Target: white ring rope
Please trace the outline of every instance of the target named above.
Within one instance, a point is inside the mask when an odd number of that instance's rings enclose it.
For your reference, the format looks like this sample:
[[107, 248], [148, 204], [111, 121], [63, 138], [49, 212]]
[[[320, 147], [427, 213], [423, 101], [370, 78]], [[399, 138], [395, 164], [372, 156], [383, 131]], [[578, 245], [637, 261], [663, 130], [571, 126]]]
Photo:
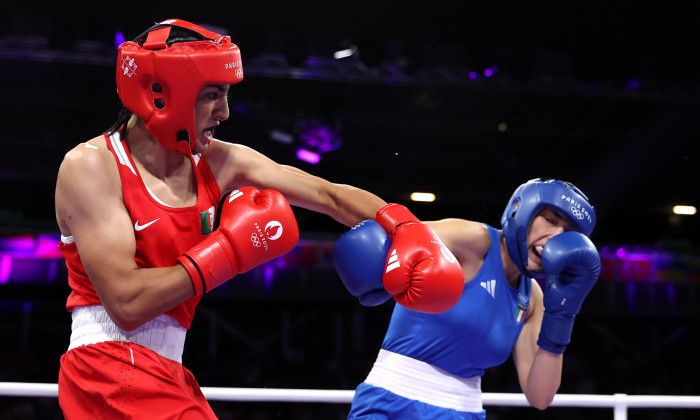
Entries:
[[[209, 400], [230, 401], [300, 402], [331, 403], [351, 403], [355, 390], [286, 389], [272, 388], [239, 388], [201, 387], [202, 391]], [[656, 395], [635, 395], [621, 394], [607, 395], [585, 394], [557, 394], [551, 406], [568, 407], [614, 407], [622, 403], [628, 407], [643, 408], [700, 408], [700, 396]], [[33, 397], [58, 397], [58, 385], [49, 383], [0, 382], [0, 396]], [[513, 393], [487, 393], [482, 393], [484, 405], [517, 406], [527, 406], [528, 404], [523, 394]]]

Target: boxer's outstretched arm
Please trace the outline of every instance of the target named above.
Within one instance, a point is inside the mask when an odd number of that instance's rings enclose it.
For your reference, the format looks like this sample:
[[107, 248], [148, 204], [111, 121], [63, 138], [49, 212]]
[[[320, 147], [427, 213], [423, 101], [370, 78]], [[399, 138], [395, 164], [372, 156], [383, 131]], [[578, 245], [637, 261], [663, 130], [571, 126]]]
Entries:
[[260, 189], [273, 189], [283, 194], [290, 204], [328, 215], [343, 225], [350, 227], [369, 219], [374, 219], [376, 210], [387, 202], [374, 194], [352, 185], [334, 183], [317, 176], [312, 175], [298, 168], [279, 164], [258, 152], [245, 146], [217, 141], [212, 142], [205, 156], [222, 191], [227, 191], [244, 186], [250, 186]]

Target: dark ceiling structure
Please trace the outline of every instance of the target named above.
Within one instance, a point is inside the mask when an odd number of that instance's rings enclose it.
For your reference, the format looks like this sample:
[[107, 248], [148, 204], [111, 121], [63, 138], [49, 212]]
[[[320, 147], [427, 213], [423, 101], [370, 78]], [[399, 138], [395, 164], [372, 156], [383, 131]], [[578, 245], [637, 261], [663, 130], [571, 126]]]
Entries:
[[[459, 2], [264, 2], [242, 5], [216, 4], [197, 6], [175, 2], [168, 7], [142, 6], [140, 10], [75, 9], [62, 5], [13, 10], [3, 16], [0, 35], [0, 102], [3, 112], [0, 223], [3, 232], [55, 231], [53, 192], [56, 173], [63, 154], [78, 143], [98, 135], [114, 121], [120, 106], [114, 85], [114, 32], [121, 31], [128, 40], [156, 21], [174, 16], [229, 33], [242, 50], [245, 80], [233, 89], [230, 119], [216, 132], [219, 139], [250, 145], [281, 163], [291, 164], [335, 182], [353, 184], [409, 206], [423, 220], [457, 216], [498, 226], [503, 207], [518, 184], [537, 176], [549, 176], [569, 180], [586, 192], [598, 210], [598, 226], [593, 236], [596, 244], [697, 244], [700, 232], [700, 216], [673, 216], [669, 211], [674, 204], [700, 205], [700, 189], [697, 184], [700, 95], [698, 2], [669, 0], [656, 8], [618, 2], [552, 3], [490, 2], [484, 5]], [[343, 145], [324, 153], [315, 166], [295, 158], [301, 130], [312, 123], [330, 127]], [[336, 234], [345, 230], [329, 218], [298, 209], [302, 231]], [[438, 199], [430, 204], [408, 202], [412, 191], [432, 191]], [[332, 53], [348, 48], [353, 55], [336, 60]]]

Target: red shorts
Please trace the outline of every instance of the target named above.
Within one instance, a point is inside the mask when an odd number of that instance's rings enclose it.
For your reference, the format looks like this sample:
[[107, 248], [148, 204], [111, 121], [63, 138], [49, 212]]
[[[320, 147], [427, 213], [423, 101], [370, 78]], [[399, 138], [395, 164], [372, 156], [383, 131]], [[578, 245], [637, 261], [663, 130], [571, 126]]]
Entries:
[[70, 350], [61, 357], [58, 385], [59, 403], [66, 419], [210, 419], [217, 419], [201, 391], [192, 373], [179, 363], [163, 357], [142, 346], [126, 342], [109, 341], [78, 347]]

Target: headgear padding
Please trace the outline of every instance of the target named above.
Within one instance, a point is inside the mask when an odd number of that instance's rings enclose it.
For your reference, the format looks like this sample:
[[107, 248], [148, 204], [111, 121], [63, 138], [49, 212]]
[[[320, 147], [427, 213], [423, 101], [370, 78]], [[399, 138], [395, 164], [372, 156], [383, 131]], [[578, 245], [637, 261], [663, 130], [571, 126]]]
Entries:
[[596, 223], [596, 217], [594, 207], [590, 204], [586, 195], [571, 183], [549, 178], [538, 178], [529, 181], [518, 187], [510, 199], [501, 218], [501, 222], [509, 256], [518, 266], [521, 272], [528, 277], [535, 277], [540, 274], [533, 275], [526, 270], [528, 259], [528, 251], [527, 236], [531, 221], [541, 208], [550, 208], [565, 217], [575, 228], [586, 236], [590, 236]]
[[[191, 153], [197, 136], [195, 128], [195, 104], [200, 90], [207, 84], [236, 84], [244, 78], [239, 48], [229, 38], [182, 20], [168, 19], [155, 25], [132, 41], [124, 42], [118, 50], [116, 80], [118, 94], [124, 106], [143, 120], [147, 128], [164, 147], [187, 154]], [[168, 42], [172, 27], [179, 27], [192, 35], [198, 40], [182, 42]]]

